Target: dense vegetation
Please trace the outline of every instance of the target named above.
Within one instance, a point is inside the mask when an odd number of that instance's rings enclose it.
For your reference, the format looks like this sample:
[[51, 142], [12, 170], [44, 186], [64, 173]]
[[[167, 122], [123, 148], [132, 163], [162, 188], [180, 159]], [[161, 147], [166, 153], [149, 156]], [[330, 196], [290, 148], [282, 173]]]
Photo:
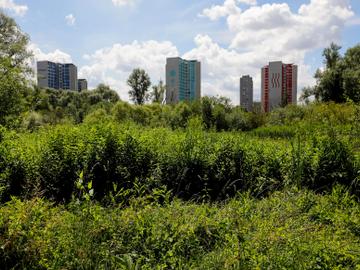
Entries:
[[191, 118], [186, 129], [173, 130], [166, 128], [147, 128], [128, 122], [124, 123], [101, 119], [96, 123], [94, 119], [90, 123], [76, 126], [68, 125], [40, 129], [38, 132], [17, 134], [3, 130], [0, 148], [1, 158], [0, 162], [2, 187], [0, 198], [7, 200], [12, 195], [31, 197], [38, 192], [49, 199], [59, 202], [68, 202], [76, 190], [76, 182], [80, 176], [85, 183], [92, 183], [95, 198], [101, 201], [114, 189], [114, 185], [132, 191], [137, 184], [148, 190], [164, 187], [175, 196], [186, 199], [207, 200], [218, 200], [230, 197], [240, 191], [248, 191], [259, 197], [290, 184], [310, 188], [316, 191], [329, 190], [335, 184], [344, 184], [357, 194], [359, 187], [356, 181], [359, 165], [358, 157], [359, 145], [359, 105], [325, 105], [280, 109], [269, 116], [269, 125], [246, 133], [205, 131], [201, 119]]
[[[0, 49], [14, 43], [13, 49], [0, 55], [0, 269], [360, 269], [360, 106], [358, 100], [360, 82], [355, 79], [360, 65], [359, 46], [351, 49], [342, 58], [334, 44], [324, 51], [327, 67], [318, 77], [318, 84], [305, 92], [308, 105], [279, 108], [267, 115], [259, 110], [249, 113], [222, 97], [205, 97], [196, 102], [173, 105], [160, 105], [165, 90], [162, 82], [152, 88], [154, 93], [146, 93], [151, 83], [142, 69], [135, 70], [128, 82], [132, 87], [131, 94], [137, 105], [121, 101], [115, 91], [102, 84], [93, 90], [80, 92], [40, 89], [29, 84], [26, 45], [28, 37], [17, 30], [13, 20], [0, 13]], [[138, 77], [149, 82], [143, 88], [135, 85]], [[313, 93], [316, 99], [314, 103], [308, 99]], [[154, 103], [143, 104], [150, 97]]]
[[129, 121], [117, 120], [110, 114], [105, 117], [78, 125], [70, 124], [39, 127], [36, 131], [19, 133], [1, 128], [0, 197], [4, 203], [0, 210], [0, 257], [7, 269], [115, 269], [252, 269], [256, 268], [329, 269], [356, 269], [360, 264], [359, 176], [360, 168], [360, 107], [354, 104], [322, 104], [279, 109], [264, 118], [265, 126], [246, 132], [218, 132], [214, 129], [207, 130], [200, 117], [190, 118], [184, 129], [144, 126]]
[[269, 198], [258, 200], [246, 194], [221, 204], [203, 204], [187, 203], [176, 200], [170, 203], [159, 204], [142, 199], [132, 200], [127, 208], [103, 207], [97, 204], [72, 204], [65, 206], [56, 206], [40, 199], [27, 201], [13, 200], [0, 208], [1, 244], [0, 255], [3, 269], [14, 267], [18, 269], [256, 269], [358, 269], [360, 262], [360, 244], [359, 240], [360, 224], [360, 210], [358, 202], [340, 188], [336, 188], [330, 195], [318, 195], [308, 191], [289, 190], [275, 193]]

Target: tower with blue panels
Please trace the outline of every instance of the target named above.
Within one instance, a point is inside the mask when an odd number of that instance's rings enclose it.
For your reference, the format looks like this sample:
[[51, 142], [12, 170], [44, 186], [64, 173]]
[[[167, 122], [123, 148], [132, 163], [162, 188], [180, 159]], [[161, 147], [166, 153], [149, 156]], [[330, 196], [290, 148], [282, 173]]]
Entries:
[[192, 101], [201, 98], [201, 65], [199, 61], [193, 60], [185, 60], [178, 57], [173, 58], [167, 58], [166, 69], [166, 104], [172, 104], [177, 103], [183, 101]]
[[60, 63], [56, 63], [49, 61], [38, 61], [37, 64], [37, 73], [38, 85], [39, 87], [57, 89], [77, 91], [78, 89], [77, 68], [74, 64], [70, 63], [66, 63], [64, 64]]

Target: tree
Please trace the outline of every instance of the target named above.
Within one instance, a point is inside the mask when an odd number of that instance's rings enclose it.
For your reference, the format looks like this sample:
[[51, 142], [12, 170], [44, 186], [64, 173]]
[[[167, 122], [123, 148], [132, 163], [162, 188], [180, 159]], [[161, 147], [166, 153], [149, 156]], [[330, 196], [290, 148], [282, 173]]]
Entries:
[[308, 87], [303, 90], [302, 98], [307, 104], [309, 101], [311, 96], [315, 96], [316, 101], [325, 101], [323, 102], [333, 101], [339, 103], [347, 100], [351, 100], [355, 102], [360, 102], [360, 44], [347, 50], [343, 58], [339, 52], [341, 47], [333, 43], [331, 43], [330, 47], [324, 49], [323, 53], [325, 68], [322, 72], [319, 68], [316, 72], [314, 76], [316, 80], [316, 85], [313, 87]]
[[341, 64], [342, 58], [339, 51], [342, 48], [334, 43], [331, 43], [329, 47], [324, 49], [323, 53], [324, 61], [325, 66], [326, 64], [326, 69], [322, 72], [318, 70], [315, 76], [318, 82], [315, 91], [315, 96], [322, 101], [329, 102], [327, 101], [343, 102], [344, 100], [343, 96], [342, 79], [342, 66]]
[[202, 103], [202, 117], [205, 128], [209, 129], [212, 127], [214, 119], [213, 118], [213, 104], [212, 99], [206, 96], [201, 99]]
[[341, 56], [339, 52], [339, 51], [341, 48], [341, 46], [339, 46], [336, 44], [332, 42], [329, 47], [324, 49], [322, 54], [325, 59], [324, 60], [324, 64], [325, 64], [327, 69], [334, 69], [339, 61], [341, 60]]
[[158, 84], [152, 87], [153, 90], [151, 94], [151, 98], [153, 103], [161, 103], [163, 101], [165, 92], [166, 90], [166, 86], [164, 85], [162, 80], [160, 80]]
[[337, 64], [334, 68], [329, 68], [322, 72], [318, 72], [318, 76], [315, 76], [318, 82], [315, 88], [315, 95], [318, 100], [326, 102], [333, 101], [339, 103], [345, 101], [344, 96], [343, 84], [342, 71], [340, 64]]
[[311, 96], [313, 95], [317, 101], [321, 101], [326, 102], [330, 101], [339, 102], [344, 102], [343, 76], [342, 77], [343, 69], [343, 60], [339, 52], [339, 50], [342, 48], [334, 43], [331, 43], [329, 47], [324, 49], [322, 54], [324, 58], [325, 69], [323, 70], [318, 69], [313, 77], [316, 79], [316, 85], [313, 87], [308, 87], [304, 89], [301, 99], [305, 101], [305, 102], [309, 102]]
[[304, 87], [302, 90], [302, 95], [301, 93], [300, 101], [304, 101], [307, 106], [310, 102], [311, 97], [314, 96], [315, 92], [314, 94], [314, 87], [313, 87], [307, 86], [309, 87]]
[[104, 84], [99, 84], [95, 90], [94, 89], [93, 94], [96, 94], [100, 96], [100, 100], [106, 102], [115, 103], [121, 99], [119, 97], [115, 90], [113, 90], [108, 86]]
[[27, 83], [27, 77], [31, 71], [31, 70], [28, 64], [28, 60], [32, 54], [27, 51], [27, 46], [29, 39], [27, 35], [23, 33], [13, 19], [0, 12], [0, 124], [4, 124], [8, 116], [19, 112], [20, 108], [22, 92], [25, 90]]
[[5, 61], [9, 66], [2, 66], [1, 71], [1, 75], [5, 75], [13, 69], [16, 68], [23, 72], [30, 72], [31, 70], [28, 64], [28, 60], [31, 54], [27, 49], [29, 39], [28, 35], [24, 34], [16, 23], [13, 19], [0, 12], [0, 58], [3, 64]]
[[360, 44], [354, 47], [347, 50], [344, 57], [344, 63], [343, 80], [344, 94], [345, 98], [352, 100], [355, 102], [360, 102]]
[[129, 77], [127, 83], [131, 88], [132, 89], [128, 92], [132, 101], [134, 101], [134, 103], [139, 105], [143, 104], [146, 100], [146, 95], [151, 84], [150, 78], [149, 77], [147, 73], [142, 69], [137, 68], [133, 70], [133, 71]]

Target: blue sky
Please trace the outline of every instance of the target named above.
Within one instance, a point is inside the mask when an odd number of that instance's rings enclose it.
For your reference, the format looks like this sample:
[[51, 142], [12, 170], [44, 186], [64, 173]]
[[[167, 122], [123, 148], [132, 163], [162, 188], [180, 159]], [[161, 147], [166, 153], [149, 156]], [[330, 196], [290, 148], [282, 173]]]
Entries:
[[36, 59], [45, 59], [64, 61], [73, 61], [78, 67], [80, 76], [87, 78], [93, 87], [102, 82], [109, 84], [118, 91], [122, 99], [127, 99], [126, 79], [132, 69], [139, 66], [145, 68], [149, 73], [153, 82], [165, 77], [164, 68], [166, 57], [177, 55], [202, 60], [202, 92], [206, 95], [223, 95], [231, 98], [234, 104], [238, 104], [238, 80], [241, 75], [248, 74], [254, 77], [255, 91], [255, 99], [259, 99], [260, 85], [260, 67], [271, 60], [281, 60], [299, 64], [299, 88], [313, 84], [312, 73], [322, 65], [321, 52], [332, 40], [344, 46], [344, 50], [360, 42], [360, 0], [294, 0], [290, 1], [268, 0], [151, 0], [18, 0], [0, 0], [0, 6], [9, 14], [14, 17], [23, 30], [31, 36], [31, 47]]

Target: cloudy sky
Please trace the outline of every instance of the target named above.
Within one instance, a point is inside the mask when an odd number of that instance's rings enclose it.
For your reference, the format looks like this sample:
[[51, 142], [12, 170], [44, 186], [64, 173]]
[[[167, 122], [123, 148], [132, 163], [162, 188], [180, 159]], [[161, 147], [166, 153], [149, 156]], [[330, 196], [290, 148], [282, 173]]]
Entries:
[[231, 98], [233, 104], [239, 104], [239, 76], [249, 74], [254, 77], [255, 101], [260, 99], [260, 68], [269, 61], [278, 60], [299, 64], [299, 88], [313, 84], [312, 76], [315, 70], [322, 66], [321, 50], [333, 41], [343, 46], [343, 50], [360, 43], [360, 0], [162, 0], [0, 0], [0, 6], [5, 12], [14, 17], [23, 30], [31, 36], [30, 48], [34, 53], [36, 60], [46, 60], [73, 62], [78, 66], [79, 76], [88, 79], [91, 88], [102, 82], [108, 84], [118, 92], [123, 100], [128, 100], [126, 80], [133, 68], [142, 67], [149, 73], [153, 83], [165, 78], [165, 67], [166, 57], [180, 56], [189, 59], [199, 59], [202, 63], [202, 95], [219, 95]]

